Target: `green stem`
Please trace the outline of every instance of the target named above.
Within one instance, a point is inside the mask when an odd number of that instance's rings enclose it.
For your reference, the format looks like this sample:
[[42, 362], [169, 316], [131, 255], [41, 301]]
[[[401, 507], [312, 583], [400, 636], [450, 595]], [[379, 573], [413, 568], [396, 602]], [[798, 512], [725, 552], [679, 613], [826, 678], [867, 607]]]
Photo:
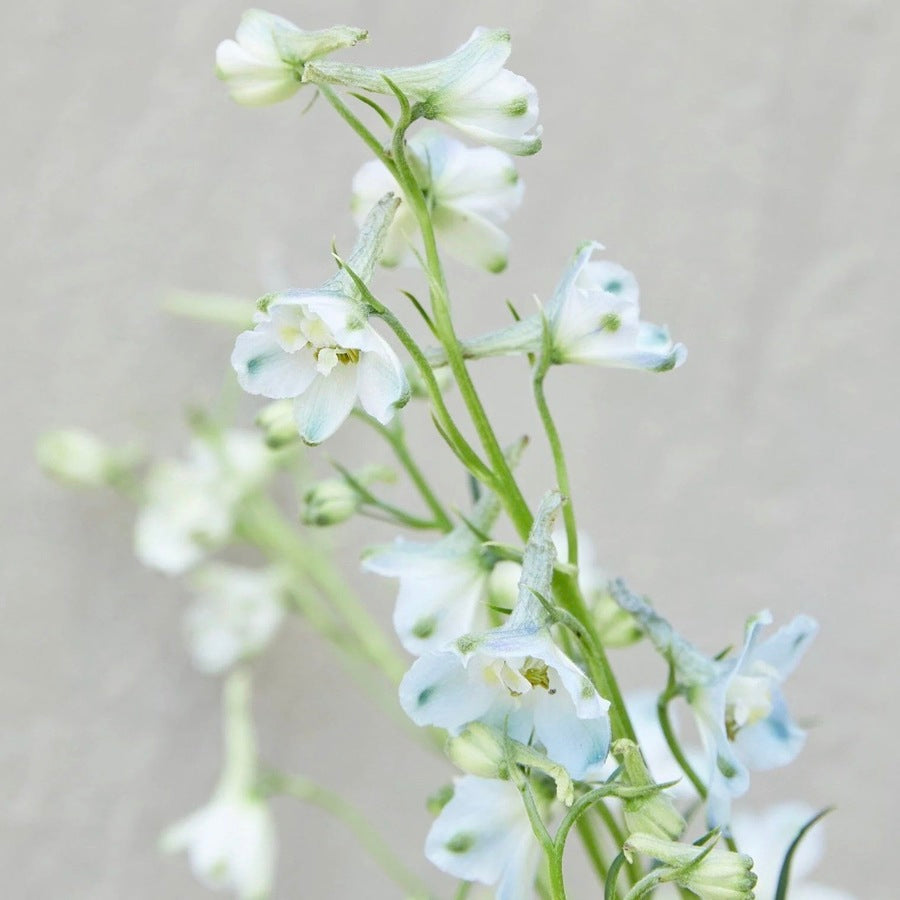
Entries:
[[401, 656], [394, 650], [381, 627], [361, 604], [339, 573], [329, 562], [327, 556], [318, 549], [305, 542], [280, 511], [268, 498], [257, 496], [243, 505], [239, 519], [238, 528], [245, 538], [269, 555], [290, 565], [302, 576], [312, 581], [327, 597], [330, 604], [357, 640], [365, 655], [393, 681], [398, 684], [407, 667]]
[[[601, 799], [594, 807], [610, 834], [616, 847], [621, 850], [627, 838], [627, 836], [614, 815]], [[634, 885], [640, 878], [642, 873], [636, 860], [626, 864], [630, 882]]]
[[608, 874], [609, 868], [601, 846], [593, 829], [590, 820], [586, 818], [578, 818], [576, 825], [579, 835], [588, 857], [599, 877], [605, 881]]
[[688, 761], [675, 734], [668, 711], [669, 703], [674, 696], [672, 692], [673, 682], [670, 674], [670, 683], [665, 692], [660, 695], [657, 701], [657, 712], [659, 723], [667, 744], [676, 761], [701, 798], [705, 801], [708, 794], [707, 788]]
[[274, 775], [272, 779], [271, 792], [291, 796], [327, 812], [346, 825], [369, 855], [392, 880], [415, 898], [429, 898], [431, 895], [426, 885], [397, 857], [372, 824], [353, 806], [340, 796], [304, 778], [294, 776]]
[[409, 450], [401, 425], [386, 426], [373, 417], [358, 409], [353, 413], [381, 435], [387, 442], [424, 501], [434, 515], [435, 521], [442, 531], [449, 532], [453, 527], [453, 523], [437, 496], [431, 488], [424, 474], [413, 458]]
[[380, 161], [384, 164], [395, 179], [397, 178], [396, 167], [382, 144], [365, 125], [343, 102], [331, 87], [323, 83], [317, 85], [318, 89], [336, 111], [364, 142]]
[[517, 765], [510, 765], [510, 771], [520, 793], [534, 834], [544, 851], [548, 865], [548, 871], [550, 882], [550, 891], [552, 900], [566, 900], [566, 894], [564, 886], [560, 855], [537, 807], [528, 779]]
[[428, 206], [406, 156], [405, 133], [412, 119], [408, 103], [402, 95], [398, 95], [404, 113], [394, 133], [392, 154], [396, 167], [396, 176], [406, 200], [416, 217], [423, 240], [431, 294], [434, 322], [438, 337], [446, 350], [451, 370], [494, 473], [502, 486], [500, 493], [503, 503], [521, 538], [526, 540], [533, 520], [531, 513], [514, 477], [466, 367], [459, 341], [455, 333], [449, 309], [449, 295]]

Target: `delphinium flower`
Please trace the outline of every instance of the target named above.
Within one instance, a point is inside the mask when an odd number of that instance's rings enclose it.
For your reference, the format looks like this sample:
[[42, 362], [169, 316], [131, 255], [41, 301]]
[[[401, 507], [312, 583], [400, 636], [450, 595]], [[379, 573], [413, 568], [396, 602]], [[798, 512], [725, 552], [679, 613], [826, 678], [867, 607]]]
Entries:
[[[356, 402], [379, 422], [387, 423], [410, 396], [405, 371], [394, 351], [369, 323], [367, 311], [350, 276], [343, 270], [318, 289], [288, 291], [267, 295], [259, 301], [255, 328], [238, 336], [231, 360], [241, 386], [249, 393], [276, 399], [294, 398], [293, 412], [300, 436], [306, 443], [317, 444], [331, 436], [349, 415]], [[385, 197], [368, 216], [347, 265], [365, 282], [371, 276], [398, 201]]]
[[144, 490], [144, 501], [136, 520], [135, 551], [141, 563], [169, 574], [181, 574], [197, 564], [211, 551], [224, 545], [232, 534], [237, 510], [242, 499], [262, 486], [273, 470], [274, 456], [256, 433], [232, 428], [217, 434], [200, 434], [192, 441], [186, 461], [168, 460], [157, 465], [150, 471]]
[[[758, 813], [737, 810], [732, 823], [734, 836], [740, 848], [754, 859], [754, 871], [759, 879], [754, 891], [759, 900], [774, 900], [782, 865], [788, 848], [800, 830], [814, 815], [814, 810], [802, 803], [782, 803]], [[788, 897], [792, 900], [854, 900], [850, 894], [809, 880], [812, 872], [825, 855], [825, 839], [821, 822], [805, 834], [792, 858]]]
[[760, 641], [761, 630], [773, 620], [766, 610], [747, 621], [743, 646], [737, 654], [723, 658], [709, 658], [675, 632], [671, 625], [646, 603], [619, 584], [615, 593], [620, 604], [637, 618], [661, 653], [669, 660], [679, 690], [685, 697], [695, 716], [706, 756], [707, 816], [710, 826], [728, 826], [731, 800], [745, 793], [749, 786], [749, 769], [764, 770], [786, 765], [798, 755], [805, 741], [805, 733], [790, 717], [780, 687], [799, 662], [818, 630], [815, 620], [801, 614], [764, 641]]
[[187, 851], [194, 874], [204, 885], [212, 889], [233, 891], [241, 900], [261, 900], [269, 895], [272, 886], [276, 846], [274, 822], [267, 803], [257, 792], [257, 757], [249, 706], [249, 678], [246, 672], [236, 671], [228, 679], [225, 689], [226, 758], [221, 778], [209, 803], [185, 819], [166, 830], [161, 838], [161, 848], [167, 852]]
[[566, 768], [574, 779], [588, 779], [598, 776], [607, 755], [610, 736], [608, 701], [601, 697], [587, 676], [554, 642], [548, 615], [537, 595], [549, 597], [555, 551], [550, 535], [551, 524], [560, 502], [559, 494], [550, 494], [541, 506], [526, 548], [518, 602], [508, 620], [498, 628], [462, 636], [444, 648], [424, 654], [413, 665], [400, 684], [400, 697], [403, 708], [418, 725], [437, 725], [455, 733], [473, 720], [503, 727], [512, 739], [527, 741], [532, 734], [544, 748], [548, 757]]
[[[524, 189], [512, 159], [506, 153], [491, 147], [471, 148], [431, 128], [417, 134], [408, 141], [408, 149], [411, 166], [430, 209], [433, 227], [440, 246], [451, 256], [467, 264], [498, 273], [507, 266], [510, 239], [500, 227], [520, 205]], [[357, 222], [361, 222], [371, 209], [387, 192], [400, 190], [382, 161], [372, 160], [361, 167], [354, 177], [352, 207]], [[405, 202], [401, 204], [392, 224], [380, 258], [382, 264], [389, 266], [416, 261], [412, 248], [420, 243], [415, 215]]]
[[456, 778], [452, 797], [443, 808], [428, 833], [425, 848], [426, 857], [438, 868], [462, 880], [476, 882], [494, 887], [496, 900], [523, 900], [533, 895], [535, 881], [543, 852], [534, 835], [518, 790], [512, 782], [468, 775]]
[[409, 67], [373, 68], [345, 65], [327, 60], [313, 61], [305, 68], [304, 79], [314, 82], [326, 82], [386, 94], [392, 91], [385, 77], [416, 104], [423, 117], [443, 121], [475, 140], [517, 155], [529, 155], [537, 152], [541, 147], [537, 91], [526, 79], [503, 67], [511, 52], [511, 36], [504, 29], [475, 28], [468, 41], [444, 59]]
[[485, 492], [468, 518], [469, 524], [461, 523], [451, 532], [435, 542], [427, 543], [398, 538], [390, 545], [374, 548], [363, 556], [363, 566], [368, 570], [385, 576], [399, 578], [400, 586], [394, 613], [394, 625], [403, 646], [410, 652], [417, 655], [444, 647], [464, 634], [486, 628], [488, 624], [488, 591], [494, 559], [470, 525], [484, 533], [490, 530], [499, 512], [499, 499], [491, 492]]
[[185, 615], [184, 625], [192, 660], [196, 668], [205, 673], [218, 673], [226, 670], [236, 663], [255, 655], [267, 646], [283, 621], [285, 611], [283, 597], [286, 584], [285, 574], [273, 567], [258, 570], [222, 563], [211, 563], [196, 571], [190, 580], [197, 595]]
[[227, 83], [232, 99], [244, 105], [266, 105], [289, 98], [302, 86], [304, 68], [307, 62], [324, 56], [336, 50], [352, 46], [368, 37], [365, 30], [343, 26], [337, 26], [315, 31], [304, 31], [282, 17], [252, 8], [243, 14], [234, 39], [222, 41], [216, 49], [216, 75]]

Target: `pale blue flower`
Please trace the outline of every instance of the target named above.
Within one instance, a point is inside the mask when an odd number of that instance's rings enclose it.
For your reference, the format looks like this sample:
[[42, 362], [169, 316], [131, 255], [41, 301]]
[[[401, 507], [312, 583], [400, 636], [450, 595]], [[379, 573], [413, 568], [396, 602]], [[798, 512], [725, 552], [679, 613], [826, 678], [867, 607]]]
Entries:
[[496, 900], [521, 900], [533, 896], [534, 884], [543, 855], [542, 850], [534, 835], [518, 790], [512, 782], [467, 775], [456, 779], [454, 793], [433, 824], [426, 839], [425, 856], [441, 870], [461, 880], [476, 882], [494, 887]]
[[[348, 416], [357, 401], [366, 412], [384, 424], [408, 401], [410, 392], [404, 368], [394, 351], [369, 323], [368, 314], [349, 275], [342, 270], [319, 289], [286, 291], [261, 298], [254, 329], [238, 335], [231, 360], [241, 386], [249, 393], [276, 399], [294, 398], [294, 417], [301, 439], [310, 444], [318, 444], [332, 435]], [[397, 204], [392, 198], [385, 198], [370, 212], [347, 264], [364, 281], [370, 277]]]
[[743, 647], [738, 654], [720, 659], [711, 659], [681, 637], [645, 602], [618, 583], [617, 598], [622, 606], [639, 620], [657, 647], [671, 662], [677, 683], [694, 712], [705, 751], [706, 767], [705, 777], [709, 792], [707, 814], [710, 826], [728, 826], [731, 800], [747, 791], [749, 784], [749, 770], [764, 770], [786, 765], [798, 755], [805, 741], [805, 733], [790, 717], [781, 689], [783, 683], [797, 665], [817, 632], [817, 624], [809, 616], [799, 615], [766, 640], [760, 641], [761, 630], [773, 620], [767, 610], [748, 620]]
[[541, 507], [526, 549], [518, 603], [506, 623], [498, 628], [461, 637], [442, 650], [429, 652], [415, 662], [400, 684], [400, 703], [417, 725], [436, 725], [455, 733], [472, 721], [482, 721], [506, 730], [510, 737], [527, 743], [533, 736], [544, 748], [549, 758], [567, 769], [574, 779], [597, 778], [606, 758], [610, 741], [609, 703], [599, 695], [588, 677], [554, 642], [547, 614], [534, 592], [549, 598], [555, 550], [548, 530], [559, 501], [559, 494], [550, 496]]

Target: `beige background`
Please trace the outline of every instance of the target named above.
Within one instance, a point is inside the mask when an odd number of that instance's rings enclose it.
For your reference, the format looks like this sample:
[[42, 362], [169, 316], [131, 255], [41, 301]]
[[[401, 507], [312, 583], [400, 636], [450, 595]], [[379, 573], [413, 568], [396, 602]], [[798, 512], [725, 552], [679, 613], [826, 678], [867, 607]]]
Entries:
[[[567, 254], [583, 238], [596, 237], [640, 276], [646, 318], [667, 322], [692, 354], [684, 369], [663, 377], [594, 370], [554, 372], [550, 389], [571, 454], [577, 507], [609, 570], [624, 574], [711, 652], [735, 639], [745, 614], [768, 605], [783, 619], [802, 609], [820, 618], [824, 631], [789, 690], [797, 715], [821, 720], [794, 768], [756, 778], [757, 802], [786, 795], [840, 808], [829, 824], [831, 853], [821, 874], [867, 898], [888, 898], [895, 829], [887, 826], [897, 790], [895, 746], [898, 518], [897, 330], [900, 8], [889, 0], [734, 0], [400, 2], [279, 2], [275, 10], [310, 28], [341, 21], [370, 28], [373, 43], [357, 53], [362, 61], [413, 62], [448, 52], [477, 24], [508, 25], [514, 33], [514, 68], [540, 88], [546, 149], [520, 166], [528, 187], [525, 208], [509, 227], [516, 241], [510, 272], [492, 280], [451, 268], [462, 332], [504, 322], [503, 299], [547, 295]], [[4, 4], [4, 116], [5, 390], [2, 671], [2, 865], [4, 894], [24, 898], [201, 897], [182, 860], [160, 861], [153, 846], [160, 828], [204, 800], [214, 779], [219, 749], [217, 683], [191, 672], [180, 642], [181, 586], [139, 568], [130, 554], [131, 513], [115, 496], [65, 494], [44, 481], [31, 462], [31, 444], [47, 427], [81, 423], [115, 439], [143, 435], [154, 449], [173, 453], [183, 442], [182, 409], [215, 397], [226, 369], [231, 334], [160, 315], [159, 299], [172, 286], [254, 295], [286, 284], [313, 285], [329, 271], [329, 239], [351, 240], [347, 183], [365, 155], [321, 104], [301, 118], [302, 101], [260, 111], [237, 108], [211, 74], [213, 47], [233, 31], [243, 4], [202, 0], [85, 3]], [[258, 720], [266, 755], [349, 792], [431, 878], [418, 850], [428, 821], [421, 801], [450, 771], [402, 743], [295, 624], [259, 667]], [[398, 893], [367, 861], [358, 859], [344, 830], [307, 809], [278, 805], [284, 841], [276, 896], [395, 897]], [[522, 365], [504, 361], [482, 367], [485, 396], [504, 438], [536, 430]], [[533, 501], [552, 483], [543, 443], [537, 439], [522, 469]], [[458, 495], [457, 479], [417, 408], [410, 425]], [[374, 608], [388, 615], [392, 585], [358, 577]], [[326, 449], [345, 460], [358, 460], [359, 432], [348, 428]], [[625, 666], [629, 686], [653, 683], [659, 672]], [[418, 285], [411, 272], [378, 282], [383, 288]], [[352, 549], [366, 529], [353, 527], [337, 536]]]

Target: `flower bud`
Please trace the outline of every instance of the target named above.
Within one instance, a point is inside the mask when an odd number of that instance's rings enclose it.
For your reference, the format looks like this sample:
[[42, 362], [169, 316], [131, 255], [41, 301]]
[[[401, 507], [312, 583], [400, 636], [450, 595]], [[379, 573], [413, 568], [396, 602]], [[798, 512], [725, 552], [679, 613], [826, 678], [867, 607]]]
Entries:
[[509, 777], [506, 754], [502, 737], [484, 724], [473, 721], [456, 737], [450, 738], [447, 744], [446, 751], [451, 761], [465, 772], [485, 778], [499, 778], [504, 780]]
[[266, 444], [272, 449], [278, 449], [294, 443], [299, 443], [299, 435], [293, 412], [293, 404], [291, 400], [279, 400], [264, 407], [256, 416], [255, 424], [264, 431]]
[[488, 592], [489, 602], [494, 606], [500, 609], [511, 610], [515, 605], [517, 600], [522, 569], [520, 564], [509, 560], [502, 560], [494, 566], [489, 577], [488, 586]]
[[706, 847], [664, 840], [646, 834], [636, 833], [630, 836], [623, 846], [623, 851], [629, 862], [635, 853], [650, 857], [664, 863], [664, 868], [657, 870], [660, 882], [672, 882], [694, 893], [703, 900], [752, 900], [757, 877], [752, 871], [753, 861], [749, 856], [711, 846]]
[[342, 523], [351, 517], [365, 502], [364, 489], [377, 481], [392, 481], [395, 473], [385, 467], [374, 465], [366, 467], [349, 477], [337, 477], [326, 479], [312, 486], [304, 495], [304, 508], [301, 514], [301, 519], [305, 524], [323, 527]]
[[[623, 811], [626, 825], [629, 831], [643, 833], [664, 840], [678, 839], [684, 830], [687, 824], [663, 789], [655, 793], [623, 800]], [[629, 784], [636, 787], [650, 786], [654, 783], [647, 768], [640, 750], [636, 744], [631, 741], [623, 739], [616, 742], [612, 747], [613, 753], [621, 764]]]
[[37, 462], [47, 474], [68, 485], [79, 487], [99, 487], [112, 484], [120, 479], [135, 464], [137, 454], [132, 450], [114, 450], [93, 435], [85, 431], [72, 429], [50, 432], [40, 436], [36, 446]]

